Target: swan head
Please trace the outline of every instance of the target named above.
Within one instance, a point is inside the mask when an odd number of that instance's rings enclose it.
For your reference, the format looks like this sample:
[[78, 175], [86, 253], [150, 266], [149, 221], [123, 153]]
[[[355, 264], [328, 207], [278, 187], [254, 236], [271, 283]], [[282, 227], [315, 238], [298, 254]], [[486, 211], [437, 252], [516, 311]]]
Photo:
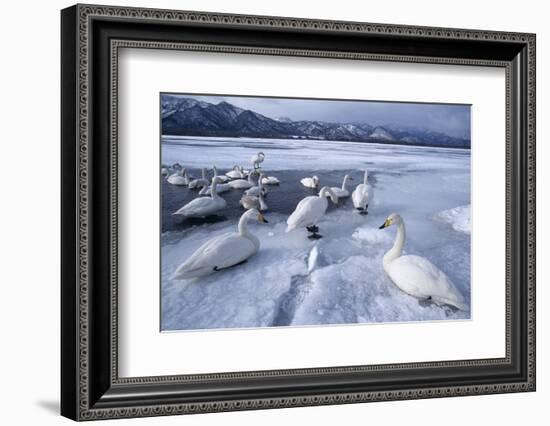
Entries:
[[259, 156], [263, 158], [265, 157], [265, 154], [263, 152], [259, 152], [258, 155]]
[[348, 174], [347, 173], [344, 177], [344, 182], [351, 181], [354, 179]]
[[249, 219], [256, 219], [258, 222], [263, 223], [269, 223], [265, 218], [263, 214], [256, 209], [254, 208], [249, 210], [242, 215]]
[[314, 175], [312, 178], [313, 181], [315, 186], [318, 187], [320, 183], [320, 180], [318, 176]]
[[387, 217], [385, 221], [379, 228], [379, 229], [383, 229], [390, 226], [394, 224], [398, 224], [402, 223], [402, 219], [400, 215], [396, 213], [392, 213]]

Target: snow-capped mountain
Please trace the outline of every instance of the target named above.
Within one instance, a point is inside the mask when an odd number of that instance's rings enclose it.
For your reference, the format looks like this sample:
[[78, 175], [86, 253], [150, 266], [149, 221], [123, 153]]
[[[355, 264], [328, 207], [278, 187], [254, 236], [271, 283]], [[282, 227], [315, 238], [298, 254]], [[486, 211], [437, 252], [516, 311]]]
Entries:
[[388, 132], [385, 128], [378, 126], [380, 127], [376, 127], [370, 135], [371, 138], [381, 139], [391, 141], [395, 141], [396, 139], [393, 135]]
[[163, 134], [170, 135], [234, 137], [287, 138], [386, 143], [470, 148], [470, 139], [459, 138], [425, 129], [405, 128], [393, 125], [373, 126], [367, 123], [337, 123], [309, 120], [294, 121], [286, 117], [274, 119], [250, 110], [240, 108], [228, 102], [222, 102], [215, 104], [197, 100], [192, 98], [169, 95], [161, 95], [161, 114]]

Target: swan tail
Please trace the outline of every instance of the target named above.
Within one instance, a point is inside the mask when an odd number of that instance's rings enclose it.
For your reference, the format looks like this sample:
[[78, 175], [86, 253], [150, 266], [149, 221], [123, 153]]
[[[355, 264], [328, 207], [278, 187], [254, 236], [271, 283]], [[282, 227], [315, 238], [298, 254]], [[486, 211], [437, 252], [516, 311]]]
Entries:
[[196, 267], [198, 268], [186, 269], [180, 270], [179, 268], [174, 272], [170, 278], [172, 280], [179, 280], [195, 278], [210, 274], [216, 270], [211, 266]]

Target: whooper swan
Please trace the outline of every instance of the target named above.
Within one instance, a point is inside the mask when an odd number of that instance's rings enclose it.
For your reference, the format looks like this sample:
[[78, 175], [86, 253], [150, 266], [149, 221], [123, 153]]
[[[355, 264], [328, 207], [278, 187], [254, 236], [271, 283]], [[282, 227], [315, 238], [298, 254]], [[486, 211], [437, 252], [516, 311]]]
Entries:
[[301, 200], [294, 211], [287, 220], [287, 226], [286, 233], [294, 229], [305, 227], [312, 234], [307, 237], [313, 239], [318, 239], [323, 237], [318, 234], [319, 229], [317, 224], [324, 214], [328, 206], [327, 196], [330, 196], [332, 202], [336, 204], [338, 199], [332, 190], [328, 187], [323, 187], [317, 196], [308, 196]]
[[227, 233], [214, 238], [206, 242], [200, 247], [184, 262], [177, 268], [171, 278], [176, 280], [200, 277], [238, 265], [244, 262], [258, 251], [261, 243], [257, 237], [251, 234], [247, 226], [247, 222], [252, 219], [255, 219], [262, 223], [267, 223], [267, 221], [261, 213], [256, 209], [246, 210], [241, 217], [238, 224], [238, 232], [234, 233]]
[[398, 288], [408, 294], [421, 299], [430, 300], [439, 305], [450, 305], [462, 310], [469, 310], [463, 296], [446, 274], [434, 265], [426, 258], [414, 255], [402, 255], [406, 235], [404, 222], [400, 215], [393, 212], [378, 229], [382, 229], [395, 224], [398, 228], [396, 238], [393, 247], [383, 256], [383, 269]]

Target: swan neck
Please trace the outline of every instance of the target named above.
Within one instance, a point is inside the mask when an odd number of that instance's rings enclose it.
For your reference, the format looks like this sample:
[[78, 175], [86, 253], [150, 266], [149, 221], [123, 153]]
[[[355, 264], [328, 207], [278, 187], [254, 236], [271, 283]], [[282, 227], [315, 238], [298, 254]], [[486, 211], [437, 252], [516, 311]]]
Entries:
[[393, 246], [385, 255], [383, 259], [384, 266], [401, 256], [403, 249], [406, 237], [405, 224], [401, 221], [398, 226], [396, 238]]
[[365, 186], [368, 182], [368, 175], [367, 171], [365, 171], [364, 176], [363, 184], [364, 182]]
[[323, 187], [320, 192], [319, 195], [320, 198], [326, 199], [327, 194], [330, 195], [332, 203], [336, 203], [337, 198], [336, 195], [332, 189], [328, 187]]
[[348, 179], [348, 178], [349, 177], [345, 176], [343, 181], [341, 189], [344, 190], [346, 190], [346, 186]]
[[217, 179], [214, 178], [212, 181], [211, 190], [211, 198], [214, 199], [218, 197], [217, 190]]
[[240, 218], [239, 222], [238, 227], [239, 234], [243, 237], [249, 239], [256, 247], [257, 249], [259, 246], [259, 240], [251, 233], [250, 232], [247, 225], [248, 221], [248, 216], [247, 218], [245, 214]]

